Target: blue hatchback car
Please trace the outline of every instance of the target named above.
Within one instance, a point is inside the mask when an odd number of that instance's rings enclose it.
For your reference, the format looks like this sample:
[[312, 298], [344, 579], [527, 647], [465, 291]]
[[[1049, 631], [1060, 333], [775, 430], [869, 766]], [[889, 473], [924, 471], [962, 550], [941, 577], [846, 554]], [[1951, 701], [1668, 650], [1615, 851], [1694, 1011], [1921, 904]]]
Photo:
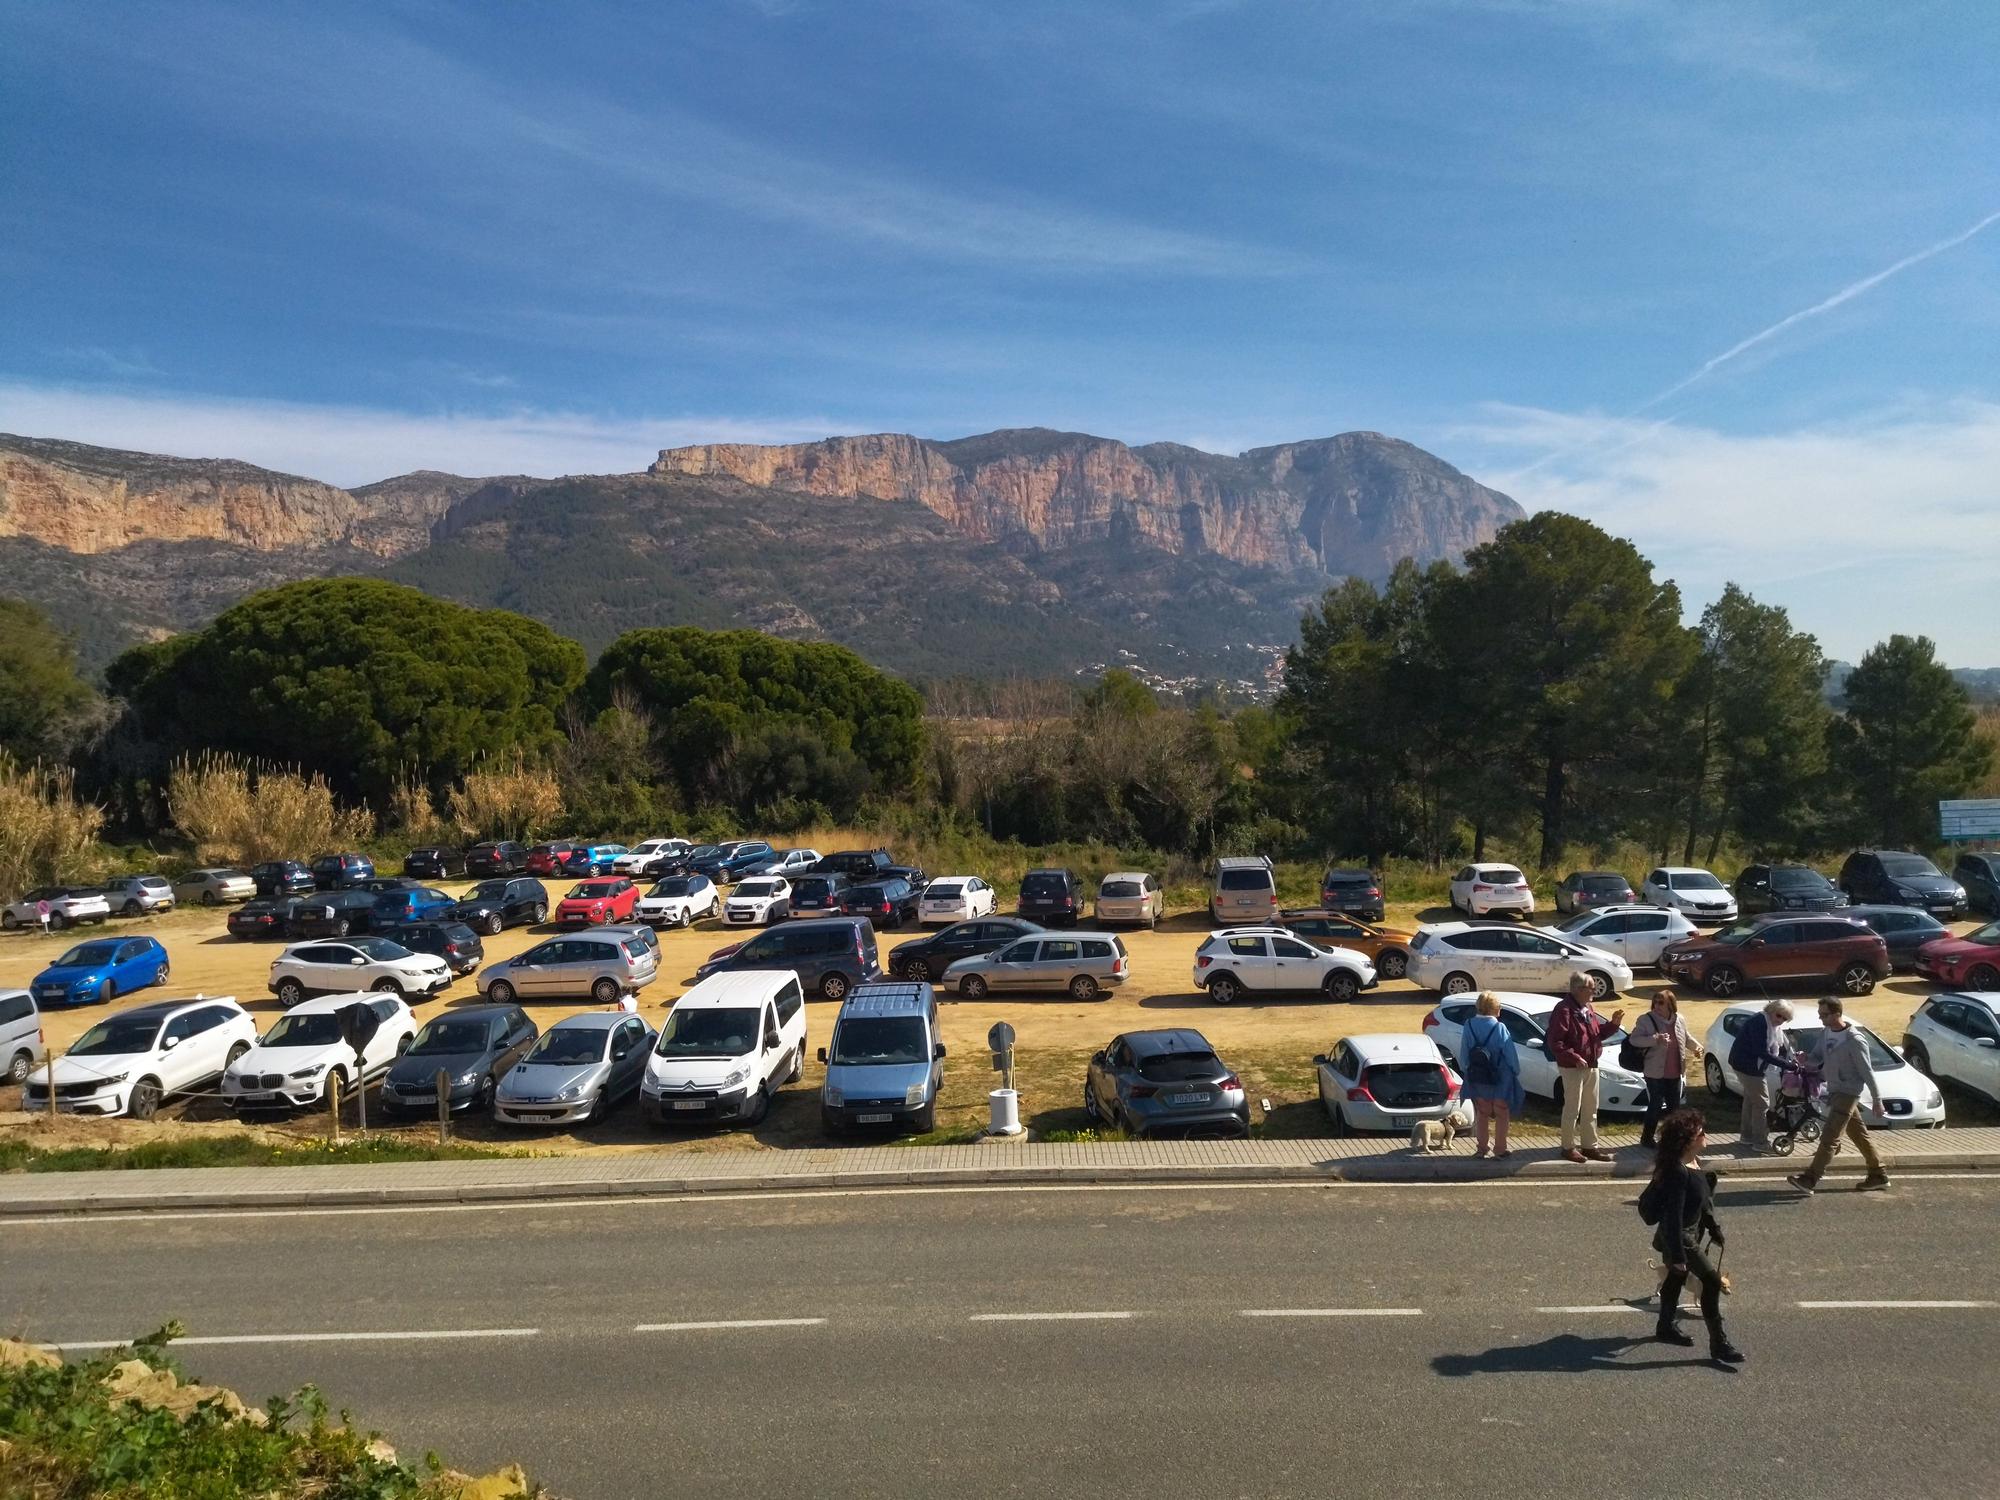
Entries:
[[447, 919], [453, 914], [457, 905], [457, 899], [441, 889], [425, 887], [407, 887], [379, 893], [368, 916], [370, 930], [380, 932], [415, 922]]
[[33, 979], [31, 989], [38, 1006], [45, 1007], [108, 1002], [120, 996], [167, 981], [170, 969], [167, 951], [152, 937], [96, 938], [76, 945]]
[[599, 843], [585, 846], [584, 851], [590, 874], [603, 875], [612, 873], [617, 856], [628, 852], [625, 845], [613, 843]]

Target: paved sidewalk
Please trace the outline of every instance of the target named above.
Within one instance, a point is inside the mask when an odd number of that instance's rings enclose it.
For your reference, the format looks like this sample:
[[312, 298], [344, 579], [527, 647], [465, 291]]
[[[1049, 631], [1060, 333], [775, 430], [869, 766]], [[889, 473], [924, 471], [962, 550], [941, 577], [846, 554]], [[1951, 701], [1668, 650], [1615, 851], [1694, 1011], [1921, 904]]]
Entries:
[[[1449, 1154], [1419, 1156], [1402, 1137], [1321, 1140], [1014, 1144], [549, 1157], [502, 1160], [282, 1167], [131, 1170], [0, 1175], [0, 1217], [161, 1209], [325, 1206], [453, 1202], [518, 1202], [605, 1197], [668, 1197], [703, 1193], [925, 1185], [1250, 1181], [1391, 1182], [1472, 1182], [1525, 1177], [1540, 1181], [1642, 1177], [1652, 1154], [1628, 1145], [1609, 1163], [1569, 1164], [1554, 1147], [1517, 1148], [1505, 1162], [1475, 1160], [1463, 1138]], [[2000, 1128], [1877, 1133], [1873, 1138], [1891, 1171], [2000, 1169]], [[1710, 1165], [1731, 1176], [1780, 1177], [1804, 1166], [1810, 1155], [1737, 1157], [1734, 1137], [1711, 1137]], [[1858, 1170], [1858, 1158], [1846, 1150], [1835, 1161], [1830, 1181]]]

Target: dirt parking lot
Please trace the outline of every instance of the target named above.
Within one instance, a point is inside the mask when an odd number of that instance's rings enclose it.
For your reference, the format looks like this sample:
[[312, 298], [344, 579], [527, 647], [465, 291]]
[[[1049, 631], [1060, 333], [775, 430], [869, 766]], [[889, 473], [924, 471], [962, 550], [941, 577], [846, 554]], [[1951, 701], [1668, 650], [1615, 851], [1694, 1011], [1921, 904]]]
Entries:
[[[1175, 913], [1155, 931], [1123, 932], [1134, 970], [1127, 983], [1104, 1000], [1081, 1004], [1066, 997], [996, 997], [974, 1002], [941, 992], [944, 1034], [950, 1053], [937, 1139], [967, 1137], [985, 1122], [986, 1092], [997, 1085], [984, 1040], [993, 1021], [1008, 1020], [1017, 1031], [1017, 1079], [1025, 1122], [1037, 1132], [1085, 1127], [1078, 1099], [1089, 1053], [1122, 1031], [1174, 1025], [1199, 1028], [1245, 1077], [1254, 1098], [1272, 1102], [1259, 1128], [1273, 1135], [1325, 1134], [1311, 1058], [1347, 1034], [1417, 1030], [1436, 997], [1406, 981], [1387, 981], [1350, 1005], [1308, 998], [1246, 1001], [1226, 1009], [1212, 1005], [1190, 981], [1193, 953], [1209, 927], [1205, 911]], [[756, 1131], [668, 1132], [641, 1125], [629, 1105], [600, 1123], [561, 1133], [503, 1131], [479, 1119], [460, 1122], [458, 1133], [466, 1140], [545, 1151], [703, 1150], [821, 1143], [816, 1097], [823, 1070], [809, 1055], [804, 1081], [785, 1092]], [[167, 946], [173, 970], [169, 986], [121, 998], [117, 1005], [199, 993], [234, 996], [265, 1024], [280, 1011], [267, 989], [268, 966], [282, 944], [234, 939], [224, 930], [225, 910], [193, 907], [155, 918], [115, 919], [96, 932], [148, 932]], [[662, 977], [640, 995], [641, 1014], [656, 1026], [706, 955], [744, 933], [705, 921], [688, 930], [661, 933]], [[1931, 987], [1913, 975], [1899, 974], [1849, 1008], [1892, 1044], [1900, 1043], [1904, 1023]], [[79, 937], [75, 934], [0, 934], [0, 986], [22, 986]], [[76, 1040], [107, 1008], [88, 1007], [47, 1016], [45, 1039], [58, 1052]], [[236, 1128], [216, 1104], [198, 1100], [168, 1108], [163, 1117], [220, 1130]], [[547, 934], [517, 927], [484, 940], [488, 963], [518, 953]], [[149, 1128], [134, 1122], [92, 1127], [85, 1121], [63, 1121], [65, 1141], [76, 1143], [93, 1129], [123, 1145]], [[478, 998], [469, 977], [416, 1009], [420, 1021]], [[837, 1006], [814, 1000], [808, 1007], [809, 1045], [822, 1046], [830, 1035]], [[1996, 1113], [1954, 1092], [1947, 1099], [1954, 1121], [1992, 1123]], [[1700, 1036], [1720, 1009], [1719, 1002], [1683, 997], [1683, 1012]], [[1450, 919], [1447, 911], [1406, 906], [1390, 909], [1392, 926]], [[1662, 980], [1643, 971], [1633, 995], [1622, 1001], [1633, 1019]], [[591, 1007], [587, 1003], [530, 1006], [539, 1025]], [[321, 1117], [292, 1119], [279, 1128], [323, 1133], [328, 1123]], [[896, 944], [920, 934], [912, 929], [880, 936], [884, 962]], [[0, 1111], [18, 1110], [18, 1089], [0, 1089]], [[32, 1130], [16, 1113], [0, 1132]], [[1809, 1008], [1811, 991], [1790, 997]]]

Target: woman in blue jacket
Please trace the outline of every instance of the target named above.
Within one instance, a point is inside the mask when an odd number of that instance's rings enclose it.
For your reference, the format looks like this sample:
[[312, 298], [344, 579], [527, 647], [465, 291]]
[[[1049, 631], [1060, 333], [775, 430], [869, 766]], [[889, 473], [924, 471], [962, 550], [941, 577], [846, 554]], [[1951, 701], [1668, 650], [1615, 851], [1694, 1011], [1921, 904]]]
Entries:
[[1497, 1159], [1509, 1157], [1508, 1134], [1511, 1114], [1525, 1107], [1517, 1054], [1512, 1035], [1498, 1018], [1501, 1002], [1490, 990], [1477, 996], [1474, 1015], [1462, 1026], [1459, 1044], [1459, 1069], [1464, 1081], [1464, 1096], [1472, 1103], [1476, 1130], [1476, 1158], [1488, 1157], [1489, 1130], [1493, 1139], [1491, 1155]]

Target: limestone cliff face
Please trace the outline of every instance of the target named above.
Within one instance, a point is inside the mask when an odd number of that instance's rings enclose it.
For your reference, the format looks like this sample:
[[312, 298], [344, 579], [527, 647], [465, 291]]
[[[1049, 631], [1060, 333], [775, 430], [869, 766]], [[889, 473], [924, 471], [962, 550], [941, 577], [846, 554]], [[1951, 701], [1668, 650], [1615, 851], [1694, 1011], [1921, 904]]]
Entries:
[[1232, 458], [1171, 444], [1140, 447], [1088, 436], [1028, 428], [943, 443], [886, 433], [783, 446], [703, 445], [661, 451], [654, 474], [725, 475], [747, 483], [806, 494], [916, 501], [943, 518], [962, 534], [985, 542], [1019, 536], [1051, 549], [1104, 539], [1142, 541], [1175, 554], [1209, 552], [1247, 564], [1380, 576], [1402, 558], [1455, 558], [1524, 513], [1516, 503], [1412, 445], [1365, 432], [1253, 451]]

